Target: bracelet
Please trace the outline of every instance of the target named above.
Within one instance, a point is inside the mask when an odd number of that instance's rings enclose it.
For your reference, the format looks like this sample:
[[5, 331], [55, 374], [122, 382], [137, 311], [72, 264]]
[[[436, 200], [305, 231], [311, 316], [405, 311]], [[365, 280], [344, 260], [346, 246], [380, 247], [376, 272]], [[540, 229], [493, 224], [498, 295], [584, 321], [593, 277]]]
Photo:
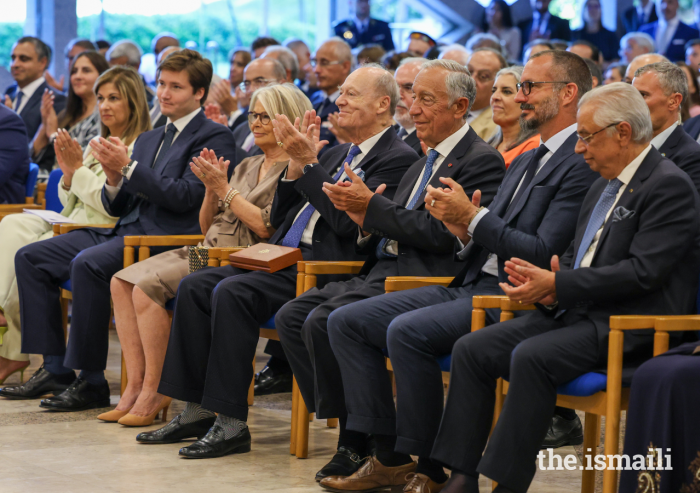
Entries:
[[481, 206], [482, 207], [477, 208], [475, 213], [469, 221], [467, 225], [468, 226], [471, 224], [476, 217], [485, 207]]
[[224, 207], [226, 209], [228, 209], [235, 196], [240, 193], [237, 189], [229, 188], [229, 190], [226, 195], [223, 201]]
[[60, 183], [63, 189], [68, 192], [69, 190], [70, 192], [71, 187], [65, 185], [65, 184], [62, 177]]

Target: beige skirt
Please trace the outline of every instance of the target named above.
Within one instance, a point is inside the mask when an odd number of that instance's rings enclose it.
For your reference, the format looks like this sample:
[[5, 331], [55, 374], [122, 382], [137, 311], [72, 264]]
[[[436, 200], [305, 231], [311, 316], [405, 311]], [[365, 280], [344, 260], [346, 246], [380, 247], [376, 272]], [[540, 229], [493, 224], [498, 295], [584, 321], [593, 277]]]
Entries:
[[188, 246], [178, 249], [165, 252], [136, 263], [116, 273], [115, 277], [139, 287], [146, 295], [163, 308], [167, 302], [175, 297], [179, 283], [189, 273]]

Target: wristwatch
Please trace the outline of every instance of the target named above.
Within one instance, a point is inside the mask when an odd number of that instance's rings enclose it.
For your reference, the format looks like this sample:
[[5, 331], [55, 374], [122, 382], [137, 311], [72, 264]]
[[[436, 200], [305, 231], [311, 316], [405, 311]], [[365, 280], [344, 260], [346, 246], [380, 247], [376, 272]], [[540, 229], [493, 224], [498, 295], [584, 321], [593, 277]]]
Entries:
[[131, 166], [134, 161], [132, 160], [130, 160], [128, 164], [126, 166], [122, 167], [121, 172], [122, 176], [126, 178], [127, 176], [128, 171], [130, 170]]
[[305, 174], [311, 170], [316, 164], [317, 163], [311, 163], [313, 164], [308, 164], [304, 166], [303, 170], [303, 174]]

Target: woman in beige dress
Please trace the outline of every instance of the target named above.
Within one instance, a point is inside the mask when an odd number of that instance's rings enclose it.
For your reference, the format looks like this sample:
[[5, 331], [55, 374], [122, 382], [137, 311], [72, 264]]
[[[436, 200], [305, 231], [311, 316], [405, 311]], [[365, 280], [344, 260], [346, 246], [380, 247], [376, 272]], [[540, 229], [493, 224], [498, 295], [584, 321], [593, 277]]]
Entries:
[[[22, 372], [29, 364], [29, 356], [21, 352], [21, 338], [18, 296], [14, 265], [15, 255], [19, 249], [27, 245], [53, 236], [51, 225], [37, 216], [26, 213], [7, 216], [0, 222], [0, 327], [7, 326], [7, 331], [0, 346], [0, 384], [9, 375], [18, 371]], [[102, 189], [107, 177], [86, 141], [84, 152], [77, 139], [64, 130], [58, 130], [54, 145], [58, 164], [64, 173], [58, 187], [58, 195], [63, 206], [62, 215], [79, 223], [103, 224], [116, 222], [117, 218], [111, 217], [105, 209], [101, 199]], [[151, 127], [144, 87], [140, 77], [134, 70], [120, 67], [115, 67], [103, 73], [97, 80], [94, 86], [96, 102], [101, 119], [101, 137], [119, 137], [132, 150], [136, 138]]]
[[[213, 247], [246, 246], [267, 240], [274, 233], [269, 216], [279, 176], [288, 164], [289, 158], [276, 142], [271, 121], [277, 113], [285, 115], [292, 121], [303, 118], [304, 113], [313, 108], [307, 97], [294, 84], [282, 84], [259, 89], [252, 96], [248, 121], [257, 146], [263, 151], [263, 155], [246, 158], [236, 167], [230, 181], [225, 178], [229, 161], [205, 149], [191, 164], [193, 171], [205, 184], [206, 192], [200, 215], [200, 225], [205, 238], [203, 245]], [[170, 332], [170, 320], [164, 304], [175, 296], [179, 283], [188, 273], [188, 247], [166, 252], [137, 263], [119, 272], [112, 278], [111, 289], [117, 328], [126, 364], [128, 384], [116, 409], [98, 416], [101, 420], [120, 423], [129, 426], [145, 426], [151, 424], [161, 409], [166, 409], [171, 401], [157, 392]]]

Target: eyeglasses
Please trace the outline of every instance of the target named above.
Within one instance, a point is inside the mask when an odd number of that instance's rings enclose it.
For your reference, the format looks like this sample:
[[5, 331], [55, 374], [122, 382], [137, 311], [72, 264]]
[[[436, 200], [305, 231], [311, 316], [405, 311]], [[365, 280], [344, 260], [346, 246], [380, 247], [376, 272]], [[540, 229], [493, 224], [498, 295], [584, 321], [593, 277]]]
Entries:
[[262, 125], [266, 125], [270, 123], [271, 119], [269, 115], [262, 113], [248, 112], [248, 119], [249, 125], [253, 125], [255, 121], [259, 118]]
[[277, 82], [275, 79], [267, 79], [259, 77], [251, 81], [246, 80], [239, 84], [239, 88], [243, 91], [247, 91], [253, 86], [257, 88], [261, 87]]
[[579, 140], [582, 141], [587, 147], [590, 143], [592, 138], [597, 134], [609, 128], [617, 125], [622, 122], [614, 122], [616, 123], [612, 123], [605, 127], [585, 137], [581, 136], [578, 132], [576, 134]]
[[321, 59], [319, 60], [315, 58], [310, 59], [310, 61], [312, 67], [320, 66], [325, 68], [326, 67], [333, 65], [340, 65], [344, 63], [345, 62], [337, 61], [330, 61], [325, 59]]
[[568, 81], [527, 81], [520, 83], [516, 84], [517, 89], [522, 91], [525, 96], [529, 96], [531, 92], [533, 87], [537, 84], [566, 84], [571, 83]]

